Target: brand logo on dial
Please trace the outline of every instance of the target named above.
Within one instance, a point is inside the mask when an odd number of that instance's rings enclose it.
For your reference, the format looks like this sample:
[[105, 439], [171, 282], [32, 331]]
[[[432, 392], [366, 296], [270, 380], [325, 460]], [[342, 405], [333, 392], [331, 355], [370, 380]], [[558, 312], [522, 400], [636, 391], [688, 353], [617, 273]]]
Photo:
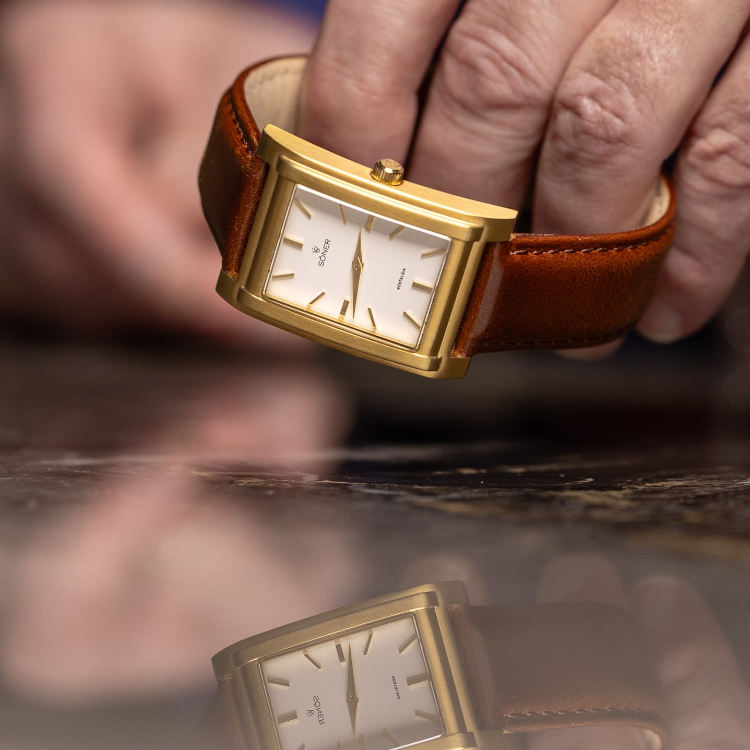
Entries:
[[325, 239], [322, 249], [317, 246], [313, 246], [312, 251], [315, 254], [319, 254], [318, 265], [322, 268], [325, 264], [327, 259], [327, 255], [330, 248], [330, 239]]
[[406, 270], [404, 267], [401, 271], [397, 286], [397, 290], [400, 290], [405, 276]]
[[396, 678], [395, 676], [392, 676], [392, 683], [395, 691], [396, 697], [399, 701], [400, 699], [400, 694]]
[[325, 719], [324, 714], [321, 708], [321, 702], [319, 696], [315, 695], [312, 697], [314, 709], [307, 709], [307, 716], [309, 717], [316, 716], [319, 724], [321, 725], [325, 725]]

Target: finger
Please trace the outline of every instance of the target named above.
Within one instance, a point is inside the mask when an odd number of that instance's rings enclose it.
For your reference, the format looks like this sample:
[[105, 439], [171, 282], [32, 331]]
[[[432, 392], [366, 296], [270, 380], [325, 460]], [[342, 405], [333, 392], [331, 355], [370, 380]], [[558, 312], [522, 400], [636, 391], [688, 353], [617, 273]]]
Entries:
[[87, 262], [98, 278], [97, 294], [110, 296], [118, 307], [118, 319], [127, 327], [162, 328], [184, 333], [287, 349], [305, 348], [297, 338], [238, 314], [217, 295], [214, 288], [218, 265], [215, 247], [203, 233], [195, 234], [190, 225], [176, 220], [158, 199], [157, 191], [129, 161], [104, 148], [90, 146], [80, 153], [80, 163], [65, 165], [68, 188], [64, 196], [59, 195], [54, 205], [79, 241], [79, 248], [88, 249]]
[[307, 67], [300, 114], [300, 135], [339, 154], [364, 164], [372, 164], [384, 157], [405, 161], [417, 116], [419, 90], [434, 53], [461, 0], [379, 0], [330, 0], [320, 34]]
[[678, 157], [675, 176], [678, 195], [678, 220], [675, 244], [666, 259], [657, 286], [656, 298], [643, 317], [638, 330], [654, 341], [667, 343], [697, 330], [716, 312], [738, 277], [750, 247], [750, 213], [747, 209], [750, 199], [750, 113], [747, 94], [750, 89], [750, 40], [746, 37], [719, 83], [692, 127]]
[[574, 3], [552, 3], [547, 0], [532, 0], [522, 3], [499, 3], [495, 0], [475, 0], [466, 6], [448, 34], [430, 90], [414, 149], [410, 179], [467, 197], [518, 208], [525, 195], [536, 154], [543, 135], [553, 94], [575, 50], [606, 13], [615, 0], [579, 0]]
[[[537, 591], [537, 598], [541, 601], [551, 602], [574, 601], [594, 601], [629, 608], [629, 598], [621, 578], [613, 566], [604, 557], [595, 554], [583, 553], [563, 556], [553, 561], [542, 574]], [[528, 750], [599, 750], [605, 746], [609, 750], [648, 750], [647, 738], [640, 729], [632, 727], [582, 727], [528, 734]]]
[[698, 592], [685, 582], [669, 577], [654, 577], [638, 583], [633, 592], [635, 611], [656, 654], [657, 675], [663, 688], [671, 718], [669, 730], [670, 746], [682, 750], [704, 750], [709, 747], [738, 748], [746, 747], [750, 731], [750, 693], [740, 674], [734, 654], [721, 627]]
[[736, 45], [748, 13], [748, 0], [726, 0], [719, 13], [710, 4], [684, 0], [667, 0], [657, 3], [646, 0], [621, 0], [583, 43], [562, 79], [555, 98], [550, 123], [540, 156], [535, 195], [535, 232], [596, 233], [636, 228], [646, 216], [661, 164], [678, 145], [686, 129], [704, 101], [716, 76]]
[[[37, 161], [30, 166], [40, 179], [30, 178], [42, 198], [83, 249], [88, 249], [87, 262], [98, 277], [97, 294], [110, 296], [120, 309], [120, 319], [130, 327], [155, 327], [187, 333], [289, 348], [299, 348], [294, 338], [236, 313], [216, 295], [214, 288], [218, 265], [215, 248], [202, 232], [196, 233], [194, 224], [175, 216], [167, 207], [161, 193], [163, 186], [151, 180], [151, 174], [113, 137], [96, 129], [98, 124], [85, 119], [77, 128], [73, 116], [63, 130], [67, 133], [66, 145], [51, 143], [42, 151], [48, 155], [46, 173], [41, 178]], [[30, 147], [29, 151], [38, 157], [43, 153]]]

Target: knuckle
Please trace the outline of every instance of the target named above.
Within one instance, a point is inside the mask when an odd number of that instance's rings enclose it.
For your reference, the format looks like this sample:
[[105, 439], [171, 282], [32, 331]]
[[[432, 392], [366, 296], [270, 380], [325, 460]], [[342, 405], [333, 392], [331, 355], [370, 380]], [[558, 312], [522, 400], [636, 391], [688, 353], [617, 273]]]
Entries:
[[724, 102], [718, 116], [709, 123], [697, 123], [685, 143], [681, 165], [684, 178], [698, 184], [701, 190], [720, 197], [740, 191], [750, 190], [750, 101], [741, 99], [728, 102]]
[[614, 75], [607, 75], [594, 71], [586, 71], [562, 82], [555, 97], [549, 131], [551, 144], [565, 161], [584, 164], [593, 163], [597, 164], [644, 150], [643, 136], [648, 120], [639, 97], [625, 77]]
[[525, 45], [488, 23], [484, 19], [473, 18], [457, 22], [446, 41], [442, 56], [445, 73], [446, 93], [457, 105], [475, 115], [486, 117], [488, 113], [509, 109], [546, 109], [552, 96], [554, 85]]

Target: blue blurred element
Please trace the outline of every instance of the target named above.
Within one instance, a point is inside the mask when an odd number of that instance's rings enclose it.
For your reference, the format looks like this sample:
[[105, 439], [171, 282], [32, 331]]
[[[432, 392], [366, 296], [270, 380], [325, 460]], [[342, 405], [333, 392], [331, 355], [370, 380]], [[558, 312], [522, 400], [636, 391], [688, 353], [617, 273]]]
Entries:
[[307, 15], [318, 19], [322, 18], [327, 0], [274, 0], [274, 4], [287, 7], [287, 8], [303, 12]]

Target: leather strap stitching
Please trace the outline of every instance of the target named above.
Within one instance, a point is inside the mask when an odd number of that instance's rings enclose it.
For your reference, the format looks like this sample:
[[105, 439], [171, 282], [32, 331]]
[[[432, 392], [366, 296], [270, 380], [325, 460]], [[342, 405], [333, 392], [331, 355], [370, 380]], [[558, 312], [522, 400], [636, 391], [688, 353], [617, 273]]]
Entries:
[[594, 345], [598, 343], [612, 341], [630, 331], [635, 324], [632, 323], [627, 326], [616, 330], [608, 332], [599, 336], [540, 341], [536, 340], [530, 341], [506, 341], [501, 339], [497, 340], [488, 340], [487, 344], [505, 348], [509, 347], [538, 348], [552, 348], [567, 344], [571, 344]]
[[503, 714], [505, 719], [533, 718], [538, 717], [563, 717], [579, 715], [584, 715], [589, 716], [603, 713], [611, 715], [634, 715], [651, 717], [656, 718], [653, 712], [644, 709], [634, 708], [603, 707], [595, 709], [575, 709], [560, 711], [533, 711], [507, 714]]
[[556, 248], [547, 250], [531, 249], [519, 249], [511, 250], [509, 254], [514, 255], [544, 255], [567, 254], [574, 254], [579, 253], [583, 254], [613, 252], [621, 252], [627, 250], [636, 250], [642, 247], [654, 244], [662, 234], [660, 234], [655, 237], [636, 243], [627, 246], [611, 247], [595, 247], [573, 248]]
[[233, 122], [249, 156], [254, 160], [257, 156], [256, 152], [252, 149], [246, 136], [240, 125], [234, 105], [230, 97], [228, 100], [230, 114]]

